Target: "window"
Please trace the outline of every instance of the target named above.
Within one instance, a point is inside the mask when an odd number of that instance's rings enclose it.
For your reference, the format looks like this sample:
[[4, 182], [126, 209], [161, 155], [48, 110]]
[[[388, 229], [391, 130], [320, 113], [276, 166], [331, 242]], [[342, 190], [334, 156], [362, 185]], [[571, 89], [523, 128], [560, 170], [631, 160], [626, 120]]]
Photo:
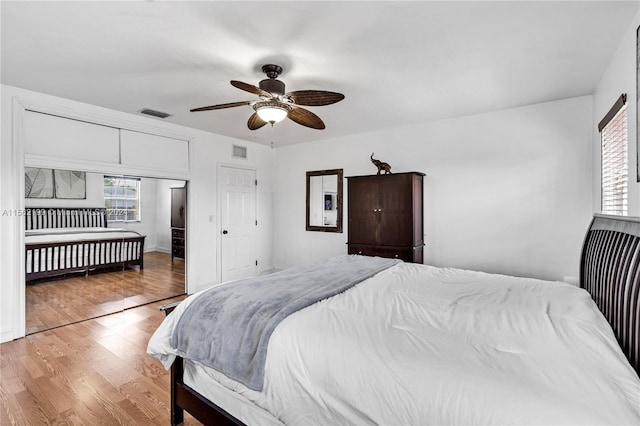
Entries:
[[601, 178], [602, 204], [602, 213], [616, 215], [627, 215], [628, 173], [628, 146], [627, 123], [626, 94], [623, 94], [605, 116], [598, 126], [601, 136], [602, 171]]
[[140, 221], [140, 179], [129, 177], [104, 176], [104, 194], [105, 206], [107, 210], [107, 219], [109, 222], [114, 221]]

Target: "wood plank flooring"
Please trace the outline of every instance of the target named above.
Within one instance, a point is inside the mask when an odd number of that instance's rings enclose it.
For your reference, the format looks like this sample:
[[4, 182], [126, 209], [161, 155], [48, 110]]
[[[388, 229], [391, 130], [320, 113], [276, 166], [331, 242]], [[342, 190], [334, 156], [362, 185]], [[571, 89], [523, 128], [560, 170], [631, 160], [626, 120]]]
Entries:
[[[0, 345], [0, 425], [170, 425], [170, 375], [155, 358], [146, 355], [146, 347], [150, 337], [165, 316], [158, 308], [162, 304], [184, 299], [179, 297], [134, 308], [121, 312], [33, 334], [21, 339]], [[185, 414], [185, 425], [201, 425], [195, 419]]]
[[120, 311], [125, 309], [185, 293], [185, 283], [184, 262], [178, 258], [171, 262], [171, 255], [158, 252], [146, 252], [144, 261], [146, 266], [141, 271], [137, 266], [117, 271], [93, 273], [88, 275], [72, 275], [50, 280], [28, 283], [26, 287], [26, 334], [32, 333]]

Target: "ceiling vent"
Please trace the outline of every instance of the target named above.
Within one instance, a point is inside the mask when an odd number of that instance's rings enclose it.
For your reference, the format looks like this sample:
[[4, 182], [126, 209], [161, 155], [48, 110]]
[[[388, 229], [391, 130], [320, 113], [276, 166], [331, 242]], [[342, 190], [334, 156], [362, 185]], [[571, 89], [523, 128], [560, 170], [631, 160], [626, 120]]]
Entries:
[[247, 159], [247, 148], [242, 146], [234, 145], [233, 144], [232, 151], [232, 157], [235, 158], [243, 159]]
[[143, 109], [139, 111], [142, 115], [143, 114], [163, 119], [168, 117], [172, 115], [164, 112], [154, 110], [147, 108]]

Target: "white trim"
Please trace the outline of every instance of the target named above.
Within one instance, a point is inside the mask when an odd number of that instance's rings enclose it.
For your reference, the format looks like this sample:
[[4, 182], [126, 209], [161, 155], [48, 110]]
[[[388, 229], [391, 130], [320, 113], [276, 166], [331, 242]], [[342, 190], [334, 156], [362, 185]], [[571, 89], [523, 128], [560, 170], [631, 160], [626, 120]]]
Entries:
[[13, 328], [8, 328], [1, 331], [0, 332], [0, 343], [4, 343], [12, 340], [19, 337], [13, 337], [15, 336]]
[[[191, 199], [191, 186], [190, 179], [186, 179], [184, 184], [185, 190], [187, 214], [185, 228], [185, 240], [186, 238], [184, 259], [185, 265], [184, 269], [185, 279], [185, 290], [186, 294], [192, 294], [197, 291], [195, 283], [191, 282], [190, 277], [191, 276], [189, 268], [190, 264], [190, 257], [191, 249], [194, 245], [191, 230], [195, 215], [193, 211], [193, 203]], [[190, 169], [192, 164], [194, 152], [191, 148], [191, 142], [188, 145], [188, 159]]]
[[[24, 190], [24, 165], [48, 168], [64, 168], [77, 170], [127, 174], [133, 174], [138, 176], [181, 180], [190, 181], [191, 153], [190, 144], [193, 138], [189, 136], [159, 127], [138, 123], [93, 110], [89, 113], [81, 112], [66, 106], [31, 101], [15, 95], [12, 99], [12, 124], [13, 176], [14, 182], [13, 207], [20, 211], [25, 209]], [[141, 167], [124, 166], [112, 163], [84, 161], [62, 158], [48, 157], [30, 154], [25, 155], [24, 115], [26, 110], [112, 127], [188, 141], [189, 168], [187, 172], [154, 169]], [[26, 289], [24, 239], [24, 217], [17, 216], [18, 226], [14, 226], [14, 242], [13, 251], [18, 261], [13, 262], [14, 294], [12, 295], [14, 308], [13, 326], [2, 330], [0, 336], [2, 342], [23, 337], [26, 333]], [[188, 260], [185, 258], [185, 291], [189, 290]]]
[[[66, 106], [56, 104], [40, 102], [18, 98], [24, 109], [40, 113], [48, 114], [65, 118], [72, 119], [119, 129], [130, 130], [153, 135], [160, 136], [187, 141], [191, 141], [193, 137], [185, 134], [170, 130], [163, 126], [158, 126], [147, 124], [143, 124], [109, 114], [104, 111], [92, 111], [89, 113], [76, 110]], [[143, 119], [151, 120], [148, 117], [140, 116]], [[128, 114], [124, 112], [120, 114]]]
[[44, 156], [35, 154], [24, 154], [24, 165], [28, 167], [53, 168], [57, 169], [76, 170], [88, 172], [105, 173], [115, 175], [129, 175], [139, 177], [161, 178], [165, 179], [186, 180], [190, 179], [191, 173], [187, 172], [164, 169], [155, 169], [151, 168], [95, 161], [80, 160], [57, 157]]
[[[14, 339], [24, 337], [26, 333], [26, 290], [24, 237], [25, 221], [23, 216], [18, 216], [18, 226], [14, 226], [14, 255], [19, 260], [13, 264], [14, 272], [14, 290], [18, 290], [14, 295], [14, 306], [17, 307], [14, 311]], [[26, 109], [24, 103], [20, 98], [14, 97], [12, 100], [13, 114], [12, 119], [13, 159], [13, 177], [15, 186], [13, 206], [22, 212], [25, 208], [24, 189], [24, 148], [25, 144], [24, 137], [24, 114]]]

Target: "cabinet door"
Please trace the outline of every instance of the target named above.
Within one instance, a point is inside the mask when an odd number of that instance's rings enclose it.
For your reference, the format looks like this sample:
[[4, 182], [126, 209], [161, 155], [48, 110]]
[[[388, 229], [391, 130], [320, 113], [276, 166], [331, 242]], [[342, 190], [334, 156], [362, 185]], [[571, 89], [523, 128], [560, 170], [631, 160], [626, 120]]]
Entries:
[[189, 150], [187, 141], [155, 135], [122, 129], [120, 132], [120, 150], [121, 164], [147, 168], [181, 172], [189, 172]]
[[378, 230], [379, 244], [387, 246], [413, 246], [413, 204], [412, 175], [405, 174], [401, 175], [386, 176], [378, 181], [379, 228]]
[[377, 180], [372, 178], [352, 178], [348, 180], [348, 240], [350, 243], [367, 244], [378, 244], [379, 238], [379, 229], [378, 224], [380, 215], [378, 213], [378, 187]]
[[49, 157], [117, 164], [119, 163], [119, 129], [80, 121], [26, 110], [24, 118], [25, 140], [25, 153]]

